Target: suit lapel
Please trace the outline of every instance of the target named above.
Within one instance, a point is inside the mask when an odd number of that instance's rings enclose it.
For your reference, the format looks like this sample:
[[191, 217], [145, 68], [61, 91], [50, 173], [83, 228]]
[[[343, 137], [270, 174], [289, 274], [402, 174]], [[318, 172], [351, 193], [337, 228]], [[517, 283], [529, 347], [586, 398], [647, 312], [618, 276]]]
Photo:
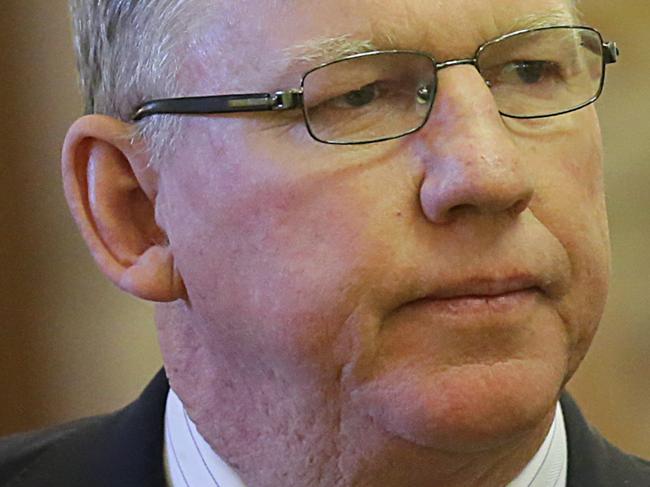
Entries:
[[163, 457], [164, 411], [168, 385], [164, 372], [161, 370], [136, 401], [125, 408], [112, 414], [80, 421], [71, 426], [71, 432], [60, 441], [44, 451], [16, 480], [15, 485], [23, 487], [59, 486], [74, 487], [165, 487], [166, 483], [163, 468]]
[[650, 463], [637, 457], [625, 454], [610, 443], [587, 423], [573, 399], [566, 392], [561, 395], [561, 405], [564, 417], [568, 446], [568, 460], [567, 487], [615, 487], [626, 486], [633, 487], [650, 486]]

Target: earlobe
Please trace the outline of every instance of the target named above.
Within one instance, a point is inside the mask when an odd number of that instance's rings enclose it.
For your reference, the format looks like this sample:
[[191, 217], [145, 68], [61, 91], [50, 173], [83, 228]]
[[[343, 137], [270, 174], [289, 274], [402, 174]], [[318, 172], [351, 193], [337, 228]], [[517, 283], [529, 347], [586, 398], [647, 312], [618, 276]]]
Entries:
[[125, 291], [142, 299], [161, 302], [167, 302], [179, 299], [187, 299], [186, 291], [182, 281], [174, 266], [174, 259], [169, 247], [156, 246], [150, 247], [131, 265], [122, 272], [118, 286]]
[[165, 234], [155, 220], [155, 200], [157, 193], [157, 176], [148, 165], [142, 149], [134, 147], [131, 141], [129, 125], [107, 116], [91, 115], [77, 120], [70, 129], [65, 140], [62, 157], [62, 173], [66, 198], [74, 218], [98, 266], [111, 281], [123, 290], [139, 298], [162, 302], [188, 298], [181, 277], [174, 265], [174, 259]]

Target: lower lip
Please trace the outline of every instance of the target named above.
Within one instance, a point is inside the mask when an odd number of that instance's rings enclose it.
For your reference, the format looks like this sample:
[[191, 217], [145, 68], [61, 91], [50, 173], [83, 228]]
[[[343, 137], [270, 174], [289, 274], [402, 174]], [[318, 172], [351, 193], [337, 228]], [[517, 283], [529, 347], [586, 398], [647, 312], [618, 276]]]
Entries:
[[530, 288], [497, 295], [487, 296], [478, 296], [468, 295], [442, 299], [424, 298], [414, 302], [412, 304], [419, 308], [423, 307], [429, 312], [436, 314], [467, 316], [472, 315], [501, 314], [522, 311], [534, 304], [540, 296], [540, 290], [536, 288]]

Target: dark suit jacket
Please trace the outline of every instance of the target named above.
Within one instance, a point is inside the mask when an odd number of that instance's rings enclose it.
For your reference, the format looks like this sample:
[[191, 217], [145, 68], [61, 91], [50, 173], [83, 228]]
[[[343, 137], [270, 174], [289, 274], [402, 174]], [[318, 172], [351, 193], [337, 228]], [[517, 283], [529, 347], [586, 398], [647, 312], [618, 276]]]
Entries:
[[[16, 435], [0, 440], [0, 486], [23, 487], [60, 486], [67, 487], [165, 487], [162, 459], [164, 411], [168, 384], [162, 369], [135, 402], [116, 413], [82, 420], [43, 431]], [[650, 487], [650, 462], [625, 454], [609, 443], [586, 422], [572, 398], [565, 393], [561, 399], [567, 432], [569, 459], [567, 487]]]

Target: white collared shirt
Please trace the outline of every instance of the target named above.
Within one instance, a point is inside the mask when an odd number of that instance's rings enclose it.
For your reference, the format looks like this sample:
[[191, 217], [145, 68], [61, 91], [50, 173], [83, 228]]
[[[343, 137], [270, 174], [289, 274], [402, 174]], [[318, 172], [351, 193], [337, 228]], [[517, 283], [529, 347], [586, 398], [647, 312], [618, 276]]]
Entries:
[[535, 455], [524, 469], [507, 487], [566, 487], [566, 480], [568, 463], [567, 442], [563, 414], [559, 401], [556, 406], [556, 413], [550, 429], [543, 443]]
[[[224, 462], [211, 448], [199, 433], [194, 424], [187, 414], [178, 396], [170, 389], [167, 399], [165, 414], [165, 435], [164, 448], [165, 466], [168, 482], [171, 487], [246, 487], [235, 471]], [[553, 423], [541, 447], [521, 473], [506, 487], [566, 487], [567, 455], [566, 435], [561, 407], [558, 402]]]
[[164, 451], [166, 471], [168, 483], [171, 487], [246, 487], [235, 471], [224, 462], [211, 448], [197, 430], [195, 425], [187, 414], [180, 400], [170, 387], [166, 403], [164, 431], [165, 432]]

